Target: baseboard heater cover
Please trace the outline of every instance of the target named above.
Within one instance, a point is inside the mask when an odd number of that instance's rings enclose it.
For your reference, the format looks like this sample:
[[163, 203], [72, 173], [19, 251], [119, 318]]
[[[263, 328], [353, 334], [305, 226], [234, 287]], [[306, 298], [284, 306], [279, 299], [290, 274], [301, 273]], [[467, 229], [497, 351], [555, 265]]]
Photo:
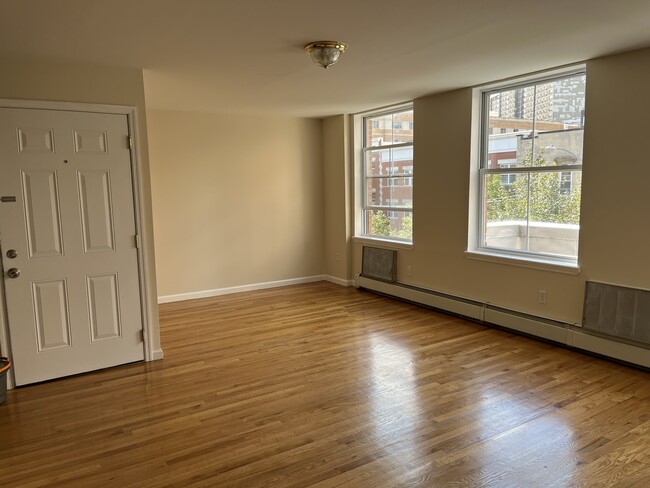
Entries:
[[389, 283], [365, 277], [360, 275], [357, 280], [357, 286], [381, 293], [417, 303], [466, 317], [476, 320], [483, 321], [483, 307], [481, 303], [412, 286], [399, 283]]
[[562, 344], [568, 344], [570, 329], [570, 325], [563, 323], [540, 318], [503, 309], [493, 308], [487, 306], [485, 311], [484, 322], [497, 325], [529, 335], [536, 336], [548, 340]]
[[583, 327], [588, 330], [613, 337], [650, 345], [650, 291], [641, 289], [590, 281], [586, 281], [583, 319]]
[[494, 325], [571, 347], [650, 369], [650, 354], [647, 348], [591, 334], [587, 331], [571, 324], [510, 310], [485, 303], [400, 283], [388, 283], [361, 276], [357, 277], [357, 287], [366, 289], [437, 309], [484, 323]]

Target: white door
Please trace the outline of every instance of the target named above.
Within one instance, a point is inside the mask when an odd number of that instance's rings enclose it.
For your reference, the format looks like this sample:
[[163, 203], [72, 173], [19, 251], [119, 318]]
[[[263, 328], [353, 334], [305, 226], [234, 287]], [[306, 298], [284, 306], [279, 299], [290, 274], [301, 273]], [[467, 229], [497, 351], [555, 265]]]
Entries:
[[22, 385], [144, 359], [140, 294], [135, 235], [134, 207], [127, 117], [122, 115], [31, 109], [0, 109], [0, 239], [10, 339], [16, 385]]

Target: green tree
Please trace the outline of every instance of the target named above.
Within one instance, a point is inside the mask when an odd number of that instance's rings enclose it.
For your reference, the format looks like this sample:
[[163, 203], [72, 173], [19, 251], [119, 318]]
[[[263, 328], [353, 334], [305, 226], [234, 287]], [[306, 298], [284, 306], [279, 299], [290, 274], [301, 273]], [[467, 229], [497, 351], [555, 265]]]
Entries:
[[389, 217], [382, 211], [380, 210], [373, 213], [371, 217], [371, 227], [370, 232], [372, 235], [385, 236], [391, 236], [391, 225]]
[[[487, 217], [489, 222], [502, 221], [523, 221], [546, 222], [572, 224], [579, 224], [580, 193], [581, 187], [579, 175], [574, 173], [574, 179], [570, 190], [562, 189], [559, 172], [532, 172], [530, 173], [519, 173], [511, 185], [504, 185], [500, 174], [488, 175], [486, 184], [487, 204]], [[524, 158], [523, 166], [530, 167], [548, 166], [548, 162], [543, 158], [543, 150], [536, 151], [538, 155], [533, 161], [532, 154]]]
[[402, 238], [411, 240], [412, 238], [413, 221], [412, 214], [407, 214], [402, 219], [402, 229], [398, 232], [396, 236]]

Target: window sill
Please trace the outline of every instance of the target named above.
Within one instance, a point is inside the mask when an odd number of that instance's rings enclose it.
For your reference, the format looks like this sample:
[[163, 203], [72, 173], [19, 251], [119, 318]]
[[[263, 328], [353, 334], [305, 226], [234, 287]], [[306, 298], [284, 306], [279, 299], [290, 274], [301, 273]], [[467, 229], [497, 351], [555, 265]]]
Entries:
[[580, 272], [580, 265], [547, 259], [531, 257], [520, 257], [502, 254], [497, 252], [482, 251], [474, 250], [469, 250], [464, 252], [467, 258], [472, 259], [509, 265], [556, 272], [573, 275], [578, 275]]
[[412, 243], [404, 242], [397, 241], [393, 240], [362, 236], [353, 236], [352, 238], [353, 242], [364, 244], [380, 246], [382, 247], [400, 250], [412, 250], [414, 247]]

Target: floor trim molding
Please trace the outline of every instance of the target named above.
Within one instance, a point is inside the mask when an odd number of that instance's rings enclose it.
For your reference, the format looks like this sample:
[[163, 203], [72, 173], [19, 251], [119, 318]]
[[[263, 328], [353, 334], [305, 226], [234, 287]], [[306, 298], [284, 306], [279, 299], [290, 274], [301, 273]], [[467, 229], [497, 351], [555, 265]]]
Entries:
[[172, 295], [158, 296], [158, 304], [175, 302], [202, 298], [206, 298], [229, 294], [273, 288], [322, 281], [327, 279], [323, 274], [314, 276], [290, 279], [252, 284], [193, 292]]
[[346, 280], [335, 276], [329, 275], [324, 275], [323, 278], [326, 281], [343, 286], [348, 287], [356, 285], [354, 280]]

